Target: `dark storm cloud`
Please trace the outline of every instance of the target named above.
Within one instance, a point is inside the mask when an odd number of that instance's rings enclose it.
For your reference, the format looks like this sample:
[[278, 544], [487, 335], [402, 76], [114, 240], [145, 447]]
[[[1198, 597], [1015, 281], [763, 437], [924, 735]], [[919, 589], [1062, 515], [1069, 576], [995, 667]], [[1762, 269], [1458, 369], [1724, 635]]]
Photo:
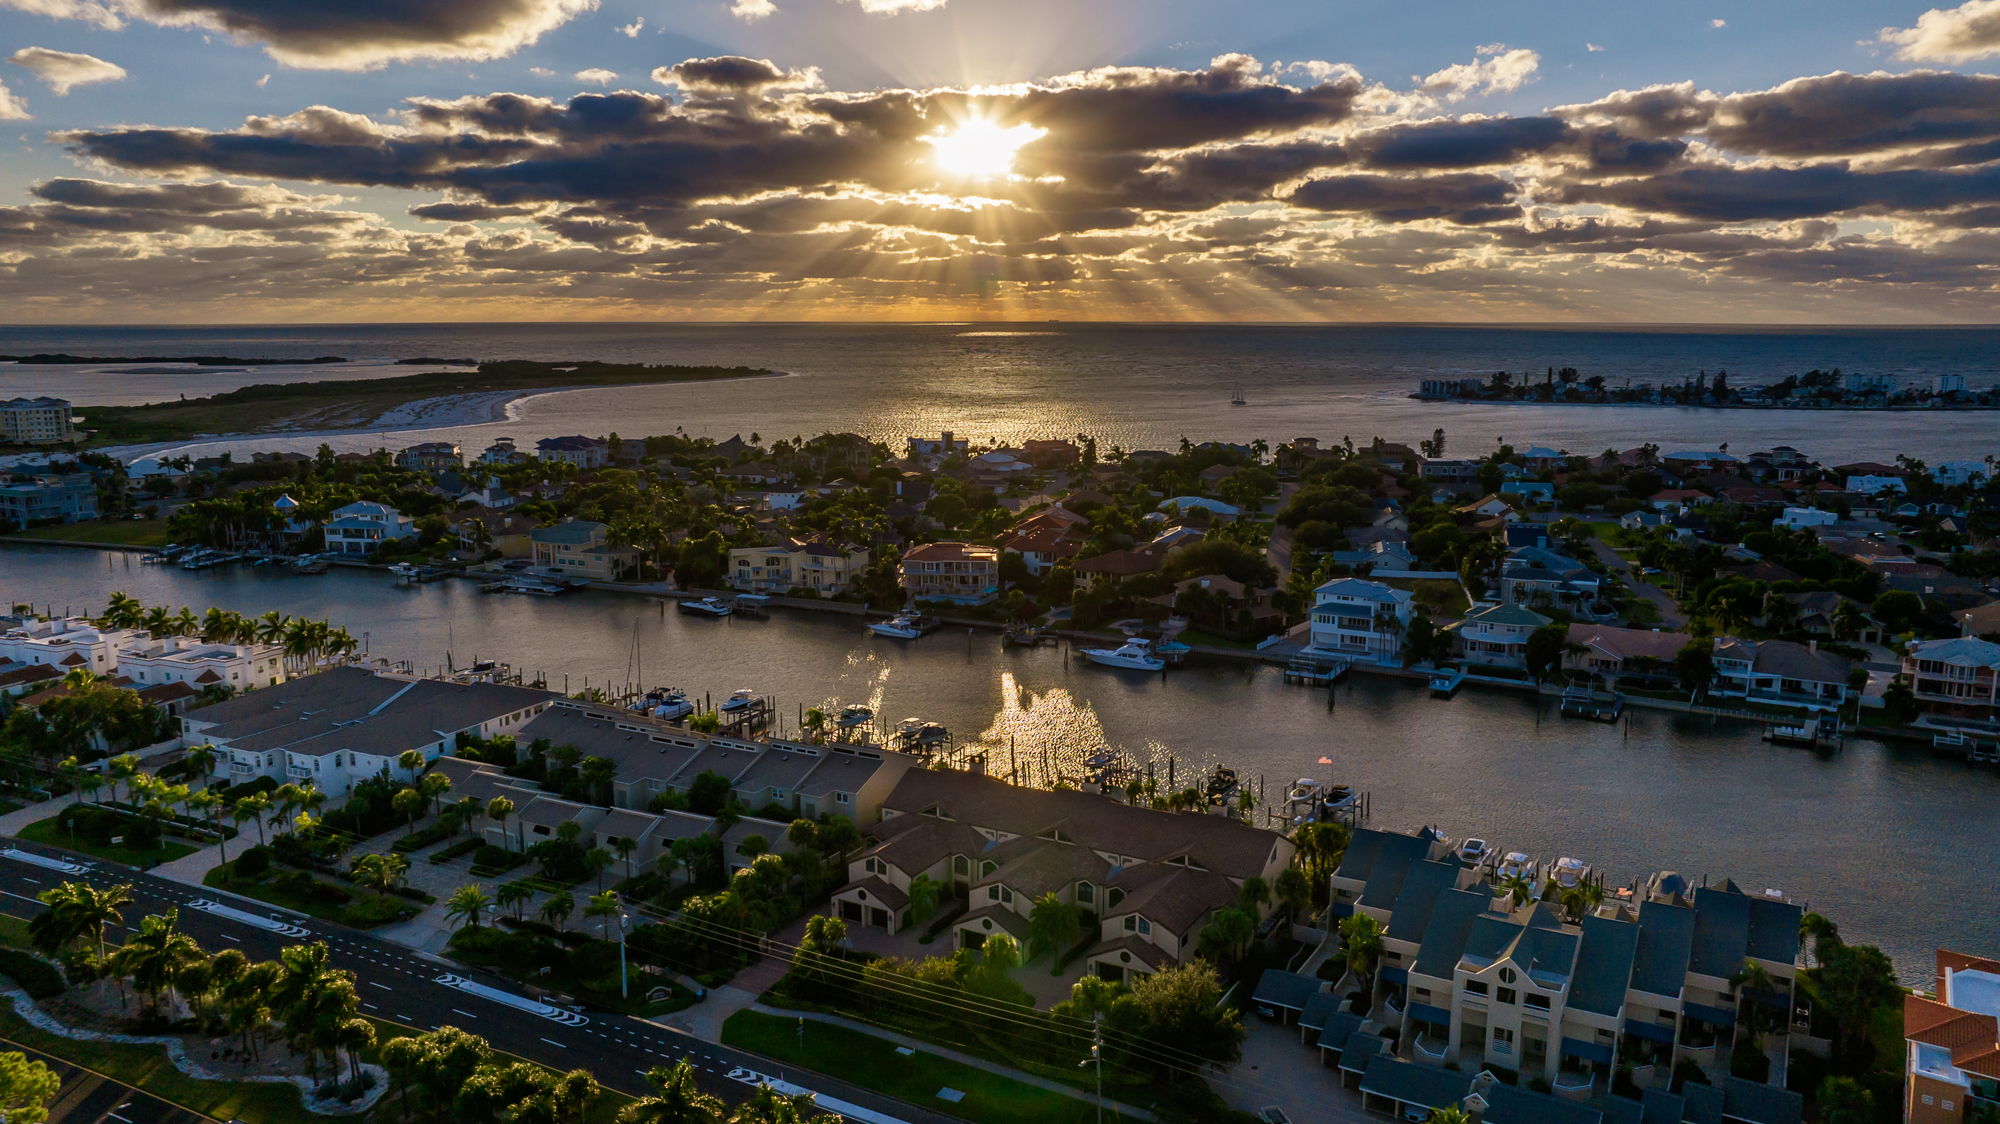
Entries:
[[487, 59], [510, 54], [582, 12], [594, 9], [598, 0], [123, 0], [122, 7], [134, 16], [159, 24], [201, 27], [223, 32], [239, 40], [263, 44], [274, 59], [300, 68], [367, 69], [393, 62], [420, 59]]
[[1464, 225], [1491, 223], [1518, 216], [1520, 210], [1510, 203], [1516, 188], [1506, 180], [1491, 175], [1457, 174], [1427, 177], [1398, 177], [1371, 175], [1344, 175], [1318, 178], [1302, 184], [1287, 200], [1296, 206], [1318, 211], [1362, 213], [1388, 222], [1408, 222], [1423, 219], [1441, 219]]
[[1612, 204], [1633, 210], [1725, 222], [1791, 219], [1857, 213], [1919, 212], [2000, 200], [2000, 165], [1969, 172], [1914, 170], [1863, 173], [1837, 163], [1800, 167], [1735, 168], [1722, 166], [1687, 169], [1653, 177], [1608, 183], [1569, 185], [1559, 196], [1563, 202]]
[[540, 208], [534, 205], [505, 206], [480, 202], [458, 201], [442, 201], [410, 207], [408, 212], [415, 217], [442, 222], [469, 222], [488, 221], [529, 216], [535, 214]]
[[742, 56], [718, 56], [685, 60], [670, 67], [658, 67], [651, 73], [654, 81], [696, 91], [759, 91], [782, 87], [807, 88], [818, 83], [816, 75], [809, 71], [786, 71], [767, 59], [755, 59]]
[[72, 178], [44, 181], [31, 187], [30, 194], [44, 202], [0, 209], [0, 241], [40, 240], [94, 233], [184, 233], [201, 229], [237, 232], [295, 232], [309, 229], [343, 227], [365, 221], [371, 216], [329, 209], [336, 196], [304, 196], [274, 186], [225, 183], [175, 183], [128, 185]]

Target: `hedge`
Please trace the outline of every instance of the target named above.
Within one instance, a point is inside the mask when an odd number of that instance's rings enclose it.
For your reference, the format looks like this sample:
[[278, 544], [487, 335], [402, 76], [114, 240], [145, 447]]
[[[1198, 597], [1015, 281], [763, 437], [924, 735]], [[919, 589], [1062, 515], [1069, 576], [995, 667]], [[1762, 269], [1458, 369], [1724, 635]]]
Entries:
[[61, 994], [66, 988], [66, 983], [59, 969], [35, 955], [18, 949], [0, 948], [0, 975], [11, 976], [34, 1000], [46, 999]]
[[460, 841], [429, 856], [429, 861], [434, 864], [440, 864], [460, 858], [479, 850], [487, 844], [475, 837]]

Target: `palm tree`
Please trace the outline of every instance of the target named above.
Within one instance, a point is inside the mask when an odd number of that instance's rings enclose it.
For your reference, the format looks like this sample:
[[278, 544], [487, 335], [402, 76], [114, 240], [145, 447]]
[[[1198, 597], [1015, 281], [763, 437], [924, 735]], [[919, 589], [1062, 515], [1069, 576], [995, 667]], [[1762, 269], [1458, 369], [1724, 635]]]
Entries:
[[466, 884], [455, 891], [447, 901], [446, 918], [460, 918], [463, 927], [477, 928], [480, 924], [480, 915], [492, 902], [483, 888], [477, 884]]
[[409, 865], [407, 858], [399, 854], [389, 853], [364, 855], [355, 860], [352, 867], [355, 883], [374, 889], [379, 896], [386, 899], [392, 890], [402, 883], [407, 873]]
[[632, 857], [637, 848], [637, 841], [629, 837], [617, 836], [609, 840], [610, 846], [626, 864], [628, 879], [636, 877], [636, 873]]
[[1364, 994], [1372, 996], [1373, 972], [1383, 950], [1383, 926], [1375, 918], [1363, 913], [1354, 913], [1339, 924], [1343, 955], [1347, 966], [1362, 982]]
[[1739, 1013], [1754, 1042], [1761, 1047], [1763, 1035], [1776, 1029], [1769, 998], [1783, 999], [1784, 992], [1768, 971], [1754, 960], [1746, 958], [1739, 969], [1729, 979], [1730, 986], [1737, 992]]
[[540, 907], [539, 914], [543, 921], [562, 931], [565, 921], [575, 912], [576, 904], [573, 896], [567, 892], [552, 894]]
[[502, 884], [496, 892], [496, 901], [498, 906], [503, 909], [511, 907], [517, 920], [522, 917], [522, 906], [533, 897], [535, 892], [525, 881], [518, 880]]
[[408, 779], [413, 781], [419, 772], [421, 772], [425, 761], [424, 756], [420, 751], [413, 749], [405, 751], [398, 755], [397, 762], [399, 767], [403, 769]]
[[178, 930], [178, 908], [169, 908], [164, 914], [142, 917], [139, 929], [111, 958], [113, 968], [119, 975], [130, 976], [136, 989], [146, 996], [148, 1007], [158, 1007], [162, 993], [171, 993], [173, 980], [187, 966], [202, 958], [203, 952], [193, 938]]
[[1604, 894], [1602, 887], [1594, 883], [1586, 882], [1577, 886], [1562, 890], [1560, 894], [1560, 901], [1564, 914], [1573, 923], [1578, 923], [1603, 900]]
[[1205, 956], [1218, 963], [1239, 963], [1255, 940], [1256, 922], [1252, 915], [1241, 909], [1228, 908], [1215, 911], [1199, 935], [1197, 945]]
[[609, 930], [610, 923], [621, 915], [623, 905], [614, 891], [602, 891], [589, 897], [582, 912], [585, 919], [596, 919], [600, 921], [600, 937], [608, 942], [612, 939]]
[[409, 831], [414, 832], [416, 820], [428, 803], [423, 794], [418, 789], [406, 787], [396, 792], [391, 799], [391, 806], [394, 811], [405, 818]]
[[760, 1084], [749, 1099], [737, 1106], [727, 1119], [728, 1124], [803, 1124], [815, 1111], [811, 1094], [786, 1095], [779, 1093], [767, 1084]]
[[1288, 867], [1279, 872], [1274, 882], [1274, 893], [1281, 909], [1289, 919], [1297, 920], [1310, 909], [1313, 889], [1312, 884], [1301, 871], [1294, 867]]
[[671, 1067], [655, 1066], [644, 1074], [653, 1090], [652, 1094], [635, 1101], [620, 1112], [615, 1124], [718, 1124], [725, 1108], [721, 1100], [700, 1091], [692, 1064], [685, 1057]]
[[1525, 906], [1535, 895], [1536, 886], [1524, 874], [1517, 872], [1506, 876], [1500, 880], [1498, 887], [1502, 892], [1510, 896], [1514, 905], [1518, 907]]
[[1837, 925], [1828, 918], [1816, 912], [1807, 912], [1802, 915], [1800, 922], [1800, 936], [1803, 942], [1809, 942], [1812, 960], [1816, 963], [1825, 963], [1827, 952], [1842, 943]]
[[1426, 1124], [1472, 1124], [1472, 1118], [1462, 1105], [1456, 1103], [1431, 1109], [1426, 1119]]
[[52, 908], [42, 916], [58, 919], [50, 924], [70, 935], [56, 944], [57, 949], [88, 933], [93, 939], [97, 958], [101, 963], [105, 957], [105, 930], [107, 925], [123, 922], [123, 908], [134, 900], [132, 886], [128, 884], [99, 888], [81, 882], [65, 882], [42, 892], [38, 899]]
[[264, 823], [264, 816], [271, 806], [271, 797], [269, 793], [258, 792], [250, 794], [237, 799], [231, 813], [232, 819], [238, 823], [254, 820], [257, 824], [260, 845], [264, 845], [266, 841]]
[[156, 638], [164, 639], [172, 632], [174, 617], [170, 610], [163, 606], [156, 606], [146, 611], [140, 621], [140, 627]]
[[146, 610], [138, 600], [121, 591], [115, 591], [110, 595], [105, 613], [100, 620], [107, 627], [122, 629], [134, 629], [140, 627], [146, 617]]
[[[514, 812], [517, 805], [509, 798], [504, 796], [496, 796], [487, 801], [486, 814], [501, 828], [503, 841], [506, 821]], [[524, 840], [521, 849], [525, 851]]]
[[218, 757], [218, 751], [211, 742], [189, 747], [185, 752], [184, 757], [190, 776], [206, 778], [212, 774]]
[[1238, 905], [1240, 909], [1254, 918], [1260, 916], [1264, 907], [1269, 904], [1272, 898], [1271, 888], [1263, 878], [1254, 875], [1245, 879], [1239, 891]]

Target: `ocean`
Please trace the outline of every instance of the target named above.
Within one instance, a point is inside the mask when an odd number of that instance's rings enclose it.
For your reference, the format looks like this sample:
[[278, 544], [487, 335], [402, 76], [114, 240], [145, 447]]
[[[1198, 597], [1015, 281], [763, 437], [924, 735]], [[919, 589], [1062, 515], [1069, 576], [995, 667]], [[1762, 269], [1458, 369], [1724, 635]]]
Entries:
[[[191, 443], [186, 452], [314, 447], [323, 439], [340, 451], [447, 438], [478, 449], [502, 433], [524, 440], [565, 433], [789, 437], [846, 429], [887, 441], [949, 429], [978, 440], [1014, 441], [1089, 432], [1106, 448], [1171, 448], [1181, 439], [1279, 442], [1297, 436], [1415, 441], [1442, 427], [1450, 454], [1479, 455], [1498, 443], [1551, 445], [1586, 454], [1654, 442], [1664, 449], [1728, 445], [1739, 452], [1788, 443], [1830, 463], [1908, 455], [1930, 460], [1984, 457], [2000, 437], [2000, 413], [1825, 413], [1418, 403], [1406, 397], [1422, 379], [1574, 367], [1613, 383], [1672, 380], [1725, 369], [1737, 383], [1760, 383], [1819, 367], [1889, 375], [1912, 386], [1957, 373], [1976, 389], [2000, 383], [2000, 328], [1725, 328], [1406, 326], [1239, 326], [1068, 323], [883, 325], [763, 324], [687, 325], [570, 323], [200, 327], [0, 327], [0, 354], [54, 352], [114, 356], [205, 354], [268, 357], [345, 356], [358, 362], [336, 368], [157, 369], [0, 366], [0, 394], [52, 394], [83, 404], [121, 404], [204, 395], [250, 383], [408, 374], [384, 363], [404, 356], [569, 359], [767, 366], [794, 377], [642, 388], [564, 391], [515, 403], [508, 419], [347, 434]], [[1239, 388], [1248, 404], [1228, 405]]]

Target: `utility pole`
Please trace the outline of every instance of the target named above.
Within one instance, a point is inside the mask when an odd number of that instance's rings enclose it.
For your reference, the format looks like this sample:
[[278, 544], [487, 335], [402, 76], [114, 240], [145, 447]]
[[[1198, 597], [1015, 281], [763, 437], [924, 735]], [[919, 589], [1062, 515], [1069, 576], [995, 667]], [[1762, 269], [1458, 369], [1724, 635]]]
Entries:
[[620, 957], [621, 991], [621, 999], [629, 998], [629, 973], [627, 968], [626, 947], [626, 932], [630, 916], [621, 909], [617, 916], [620, 929], [619, 949]]
[[1103, 1118], [1101, 1011], [1093, 1015], [1093, 1031], [1092, 1054], [1096, 1072], [1096, 1114], [1097, 1124], [1102, 1124]]

